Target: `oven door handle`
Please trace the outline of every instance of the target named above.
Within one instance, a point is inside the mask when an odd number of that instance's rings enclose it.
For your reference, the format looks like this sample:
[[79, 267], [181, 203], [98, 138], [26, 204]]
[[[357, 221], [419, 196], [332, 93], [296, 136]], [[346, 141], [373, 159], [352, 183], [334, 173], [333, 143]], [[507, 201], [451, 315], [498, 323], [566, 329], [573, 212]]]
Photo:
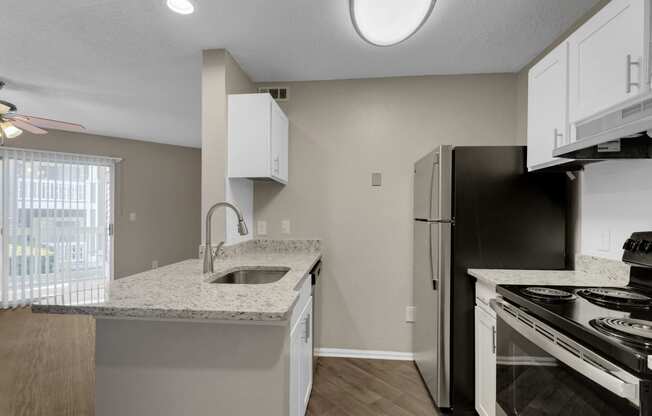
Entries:
[[619, 397], [626, 399], [640, 408], [640, 400], [639, 393], [641, 379], [638, 378], [592, 352], [588, 349], [535, 318], [526, 311], [507, 302], [502, 299], [492, 299], [489, 304], [499, 318], [535, 345], [561, 362]]

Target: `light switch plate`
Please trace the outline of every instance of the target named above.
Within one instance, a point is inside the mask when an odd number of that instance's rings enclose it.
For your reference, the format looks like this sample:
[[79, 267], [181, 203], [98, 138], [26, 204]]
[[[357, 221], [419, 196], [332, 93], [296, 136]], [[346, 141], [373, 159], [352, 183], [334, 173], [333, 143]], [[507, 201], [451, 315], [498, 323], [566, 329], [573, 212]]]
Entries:
[[258, 221], [257, 222], [257, 235], [258, 235], [262, 236], [267, 235], [267, 222], [262, 220]]
[[290, 234], [291, 232], [291, 226], [289, 218], [281, 221], [281, 230], [282, 234]]
[[129, 221], [134, 222], [136, 221], [136, 214], [135, 212], [131, 212], [130, 214], [129, 212]]
[[377, 187], [383, 186], [382, 185], [382, 174], [378, 172], [374, 173], [372, 173], [372, 186]]

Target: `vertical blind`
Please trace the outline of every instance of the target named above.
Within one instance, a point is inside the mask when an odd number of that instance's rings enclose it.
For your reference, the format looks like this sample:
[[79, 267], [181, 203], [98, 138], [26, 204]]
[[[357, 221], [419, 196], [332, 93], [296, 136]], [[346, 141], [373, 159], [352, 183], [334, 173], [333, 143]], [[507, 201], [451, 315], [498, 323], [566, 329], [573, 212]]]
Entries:
[[1, 222], [0, 307], [7, 308], [39, 303], [74, 305], [101, 302], [112, 273], [112, 236], [114, 159], [88, 156], [17, 149], [0, 148]]

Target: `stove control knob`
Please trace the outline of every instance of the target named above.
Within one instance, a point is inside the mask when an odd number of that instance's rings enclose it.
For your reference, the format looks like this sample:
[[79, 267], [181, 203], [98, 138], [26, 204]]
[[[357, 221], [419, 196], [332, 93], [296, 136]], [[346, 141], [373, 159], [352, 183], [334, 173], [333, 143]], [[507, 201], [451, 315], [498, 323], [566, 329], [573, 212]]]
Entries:
[[628, 238], [624, 244], [623, 246], [623, 250], [630, 251], [632, 251], [635, 247], [637, 242], [634, 240], [630, 238]]
[[638, 250], [645, 253], [649, 253], [652, 252], [652, 241], [642, 240], [640, 246], [639, 244]]

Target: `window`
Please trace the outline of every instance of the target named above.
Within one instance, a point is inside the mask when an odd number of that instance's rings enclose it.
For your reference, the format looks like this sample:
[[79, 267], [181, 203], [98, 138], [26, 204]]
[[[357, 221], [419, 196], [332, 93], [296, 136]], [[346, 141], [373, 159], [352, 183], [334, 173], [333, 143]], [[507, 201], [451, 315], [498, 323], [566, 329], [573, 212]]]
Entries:
[[104, 299], [106, 283], [112, 278], [112, 237], [109, 231], [113, 217], [114, 159], [106, 158], [16, 149], [0, 148], [0, 215], [2, 227], [0, 250], [0, 306], [4, 308], [39, 303], [80, 304], [100, 302]]

